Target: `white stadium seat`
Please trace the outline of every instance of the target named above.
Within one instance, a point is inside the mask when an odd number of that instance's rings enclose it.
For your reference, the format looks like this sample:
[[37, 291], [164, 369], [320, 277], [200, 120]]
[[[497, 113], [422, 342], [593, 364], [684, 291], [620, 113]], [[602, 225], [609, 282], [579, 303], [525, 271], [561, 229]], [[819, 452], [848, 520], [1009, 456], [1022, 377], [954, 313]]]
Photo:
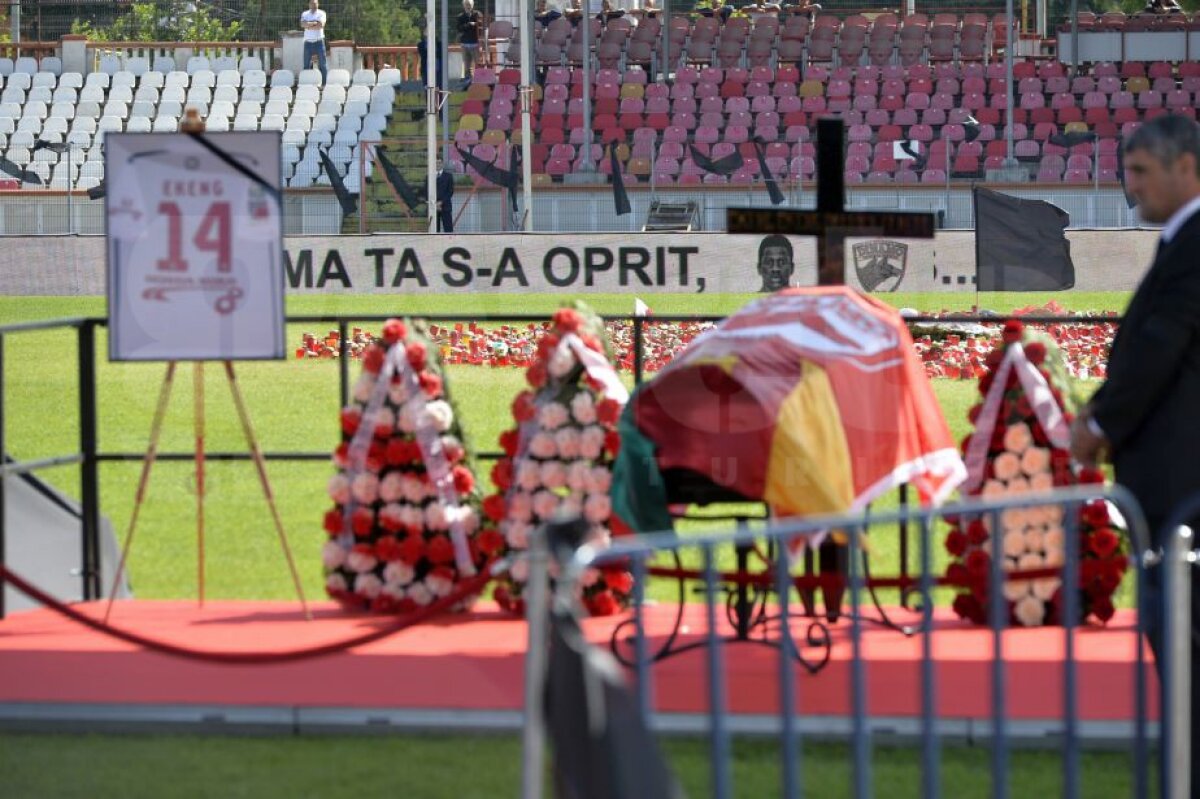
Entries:
[[354, 72], [352, 79], [352, 85], [357, 85], [374, 86], [376, 82], [376, 74], [373, 70], [367, 69], [359, 69]]
[[76, 117], [89, 117], [92, 119], [98, 119], [101, 114], [101, 107], [99, 103], [93, 102], [88, 102], [80, 101], [75, 108]]
[[346, 96], [347, 103], [356, 102], [369, 103], [371, 99], [371, 90], [365, 86], [351, 86], [348, 90]]
[[5, 88], [19, 88], [27, 91], [32, 85], [32, 77], [29, 73], [19, 72], [15, 72], [7, 77], [5, 84]]
[[69, 72], [61, 74], [59, 81], [59, 86], [77, 89], [82, 88], [84, 79], [82, 74], [75, 72]]
[[139, 87], [144, 87], [157, 89], [161, 89], [165, 83], [165, 77], [164, 73], [156, 71], [150, 71], [141, 76], [139, 83]]
[[133, 57], [126, 60], [124, 65], [124, 69], [137, 77], [143, 76], [146, 72], [150, 71], [150, 64], [148, 59], [143, 57]]
[[376, 82], [377, 85], [387, 85], [394, 86], [402, 81], [402, 75], [399, 69], [392, 67], [387, 67], [379, 71]]
[[154, 58], [153, 65], [154, 70], [164, 74], [172, 72], [177, 69], [176, 63], [173, 57], [159, 55]]
[[58, 78], [56, 74], [51, 72], [40, 71], [32, 75], [32, 87], [46, 87], [52, 90], [57, 86]]
[[128, 121], [126, 127], [126, 131], [131, 132], [150, 132], [152, 129], [152, 121], [150, 116], [132, 116]]
[[238, 131], [257, 131], [259, 128], [258, 119], [254, 117], [236, 117], [233, 123], [233, 130]]
[[241, 94], [242, 101], [256, 102], [261, 104], [266, 101], [265, 87], [257, 86], [251, 87], [243, 87]]
[[286, 126], [284, 117], [277, 115], [264, 115], [261, 119], [260, 129], [265, 130], [284, 131]]
[[243, 72], [242, 87], [266, 87], [268, 82], [267, 74], [261, 70], [252, 70]]
[[37, 59], [30, 57], [20, 57], [15, 61], [14, 68], [14, 73], [25, 73], [32, 75], [38, 72], [39, 68]]
[[229, 71], [237, 71], [238, 58], [231, 56], [221, 56], [214, 59], [211, 67], [214, 72]]
[[160, 117], [153, 122], [153, 132], [176, 132], [178, 129], [178, 120], [170, 117]]
[[38, 66], [41, 71], [52, 73], [57, 76], [62, 74], [62, 62], [60, 58], [55, 56], [49, 56], [41, 59]]
[[242, 82], [242, 74], [235, 69], [223, 69], [217, 73], [217, 81], [216, 85], [219, 87], [223, 86], [240, 87]]
[[321, 93], [319, 88], [314, 85], [301, 85], [296, 88], [295, 97], [295, 101], [309, 101], [315, 104], [320, 98]]
[[110, 88], [121, 87], [128, 87], [131, 91], [137, 82], [136, 76], [129, 72], [122, 70], [113, 74], [111, 78]]
[[190, 77], [186, 72], [178, 71], [165, 72], [164, 88], [179, 88], [186, 91], [190, 84]]
[[77, 107], [75, 103], [65, 102], [56, 102], [50, 107], [50, 116], [60, 118], [67, 120], [71, 120], [75, 118]]
[[222, 86], [218, 85], [213, 91], [212, 97], [213, 101], [225, 101], [237, 103], [239, 97], [239, 92], [237, 88], [232, 86]]
[[186, 65], [186, 73], [193, 75], [200, 70], [207, 71], [211, 69], [209, 60], [203, 56], [193, 56], [188, 61]]
[[215, 85], [216, 80], [215, 73], [210, 70], [204, 69], [199, 69], [194, 71], [188, 70], [191, 77], [191, 87], [201, 86], [211, 88]]
[[349, 86], [351, 80], [350, 71], [343, 69], [328, 69], [326, 84], [333, 85]]
[[322, 81], [320, 72], [314, 69], [305, 69], [299, 73], [298, 82], [298, 86], [312, 86], [316, 87], [321, 85]]
[[273, 88], [277, 87], [292, 88], [296, 83], [296, 78], [294, 74], [291, 70], [283, 69], [277, 69], [271, 75], [270, 86]]
[[238, 63], [238, 69], [244, 74], [252, 72], [263, 72], [263, 67], [262, 62], [260, 58], [256, 56], [243, 56]]
[[0, 76], [8, 77], [13, 74], [14, 68], [14, 64], [11, 58], [3, 57], [5, 58], [0, 58]]

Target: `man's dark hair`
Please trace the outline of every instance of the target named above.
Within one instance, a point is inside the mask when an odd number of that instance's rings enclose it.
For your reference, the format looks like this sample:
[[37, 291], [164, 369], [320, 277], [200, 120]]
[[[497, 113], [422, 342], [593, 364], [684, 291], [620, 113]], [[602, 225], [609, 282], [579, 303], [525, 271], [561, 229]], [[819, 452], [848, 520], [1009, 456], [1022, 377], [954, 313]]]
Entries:
[[789, 259], [794, 257], [792, 246], [790, 242], [785, 236], [777, 234], [765, 236], [760, 243], [758, 250], [758, 261], [760, 264], [767, 248], [772, 247], [781, 247], [787, 250]]
[[1143, 124], [1126, 139], [1123, 148], [1125, 155], [1139, 149], [1144, 151], [1164, 165], [1171, 165], [1181, 156], [1189, 152], [1196, 158], [1197, 174], [1200, 175], [1200, 124], [1184, 116], [1167, 114], [1156, 118]]

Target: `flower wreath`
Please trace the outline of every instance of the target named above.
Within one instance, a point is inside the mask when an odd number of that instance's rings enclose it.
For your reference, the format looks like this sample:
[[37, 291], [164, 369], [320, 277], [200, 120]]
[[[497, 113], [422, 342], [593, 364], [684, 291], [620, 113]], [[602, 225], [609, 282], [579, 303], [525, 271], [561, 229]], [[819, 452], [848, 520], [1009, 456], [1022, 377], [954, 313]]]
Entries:
[[[590, 541], [595, 546], [607, 546], [611, 535], [628, 531], [614, 527], [609, 494], [612, 461], [620, 446], [615, 426], [629, 394], [612, 368], [600, 318], [579, 302], [555, 312], [549, 332], [539, 340], [534, 358], [525, 373], [530, 388], [518, 394], [511, 407], [516, 426], [501, 434], [499, 442], [505, 454], [491, 472], [496, 491], [482, 501], [487, 520], [480, 534], [480, 547], [491, 556], [526, 551], [532, 530], [561, 511], [583, 516], [591, 526]], [[582, 581], [582, 602], [592, 615], [610, 615], [628, 604], [633, 578], [624, 566], [588, 570]], [[515, 614], [523, 612], [522, 594], [528, 575], [528, 560], [518, 557], [493, 591], [499, 605]]]
[[[385, 323], [381, 338], [370, 342], [363, 354], [363, 371], [353, 387], [352, 402], [341, 411], [342, 442], [332, 457], [339, 471], [329, 480], [328, 491], [336, 506], [325, 514], [324, 527], [330, 537], [322, 549], [327, 594], [347, 607], [382, 612], [409, 612], [452, 593], [460, 580], [475, 574], [487, 562], [476, 541], [480, 521], [475, 481], [456, 415], [448, 399], [436, 350], [415, 325], [392, 318]], [[456, 607], [464, 610], [475, 599], [471, 596]]]
[[[962, 443], [968, 471], [965, 494], [989, 498], [1104, 481], [1103, 473], [1093, 468], [1072, 472], [1069, 450], [1069, 429], [1074, 403], [1068, 390], [1069, 380], [1061, 351], [1051, 338], [1028, 331], [1020, 321], [1006, 322], [1000, 344], [986, 356], [986, 372], [978, 379], [983, 401], [970, 409], [969, 418], [976, 428]], [[998, 532], [1004, 572], [1061, 567], [1066, 557], [1062, 505], [1009, 509], [998, 516], [1002, 530], [991, 531], [991, 516], [954, 519], [944, 544], [952, 559], [945, 573], [948, 581], [963, 588], [952, 605], [958, 616], [982, 625], [987, 620], [987, 585], [995, 536]], [[1081, 617], [1107, 622], [1114, 613], [1112, 598], [1128, 565], [1121, 532], [1124, 523], [1104, 499], [1087, 502], [1079, 509]], [[1061, 623], [1061, 576], [1006, 581], [1003, 586], [1011, 621], [1024, 626]]]

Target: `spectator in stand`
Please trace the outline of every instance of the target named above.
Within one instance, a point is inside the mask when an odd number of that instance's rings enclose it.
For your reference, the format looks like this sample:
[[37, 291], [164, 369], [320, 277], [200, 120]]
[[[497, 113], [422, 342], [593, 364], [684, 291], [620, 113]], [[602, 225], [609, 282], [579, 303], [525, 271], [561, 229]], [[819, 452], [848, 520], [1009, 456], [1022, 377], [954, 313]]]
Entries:
[[571, 0], [571, 4], [564, 12], [564, 16], [566, 16], [573, 26], [577, 26], [579, 21], [583, 15], [581, 0]]
[[822, 10], [822, 6], [810, 0], [799, 0], [799, 2], [793, 5], [784, 5], [782, 10], [788, 13], [800, 15], [807, 15], [814, 18], [818, 11]]
[[303, 12], [300, 17], [300, 22], [303, 33], [303, 68], [311, 68], [313, 59], [317, 59], [317, 68], [322, 76], [323, 85], [327, 75], [327, 67], [324, 30], [326, 25], [326, 13], [319, 9], [319, 0], [310, 0], [308, 10]]
[[548, 26], [554, 21], [562, 17], [562, 15], [557, 6], [544, 0], [538, 0], [534, 20], [544, 26]]
[[438, 171], [436, 178], [436, 205], [437, 227], [438, 232], [453, 233], [454, 219], [452, 200], [454, 192], [454, 179], [444, 161], [439, 158], [437, 164]]
[[622, 9], [617, 9], [612, 6], [611, 0], [602, 0], [601, 10], [597, 15], [597, 19], [602, 23], [606, 23], [611, 20], [624, 16], [626, 12]]
[[648, 19], [657, 18], [661, 12], [656, 4], [655, 0], [643, 0], [642, 6], [639, 10], [639, 15], [643, 18]]
[[463, 0], [463, 11], [457, 16], [457, 28], [460, 44], [462, 45], [464, 77], [468, 82], [472, 79], [474, 69], [480, 54], [480, 40], [483, 29], [483, 17], [481, 13], [475, 10], [473, 0]]
[[1175, 0], [1149, 0], [1141, 13], [1148, 14], [1180, 14], [1184, 11]]
[[[423, 84], [427, 83], [428, 56], [427, 23], [426, 18], [420, 18], [420, 37], [417, 47], [419, 57], [420, 69], [419, 81]], [[442, 69], [441, 48], [438, 48], [436, 63], [435, 84], [439, 90], [443, 88], [443, 78]]]
[[754, 17], [764, 14], [776, 14], [781, 10], [781, 6], [777, 3], [764, 0], [750, 0], [740, 11], [749, 16]]
[[722, 22], [726, 22], [733, 11], [732, 7], [724, 3], [724, 0], [697, 0], [694, 9], [700, 16], [711, 17], [718, 16]]

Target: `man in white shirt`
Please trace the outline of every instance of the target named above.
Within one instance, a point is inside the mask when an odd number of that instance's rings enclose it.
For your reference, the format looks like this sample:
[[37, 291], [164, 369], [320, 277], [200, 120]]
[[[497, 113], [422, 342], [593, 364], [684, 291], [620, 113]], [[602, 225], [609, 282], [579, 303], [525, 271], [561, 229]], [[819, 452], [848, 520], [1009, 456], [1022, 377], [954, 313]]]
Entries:
[[304, 39], [303, 60], [303, 69], [311, 68], [313, 58], [317, 58], [318, 68], [322, 76], [323, 85], [327, 75], [327, 70], [324, 29], [326, 24], [326, 13], [319, 9], [319, 0], [310, 0], [309, 9], [301, 14], [300, 21]]

